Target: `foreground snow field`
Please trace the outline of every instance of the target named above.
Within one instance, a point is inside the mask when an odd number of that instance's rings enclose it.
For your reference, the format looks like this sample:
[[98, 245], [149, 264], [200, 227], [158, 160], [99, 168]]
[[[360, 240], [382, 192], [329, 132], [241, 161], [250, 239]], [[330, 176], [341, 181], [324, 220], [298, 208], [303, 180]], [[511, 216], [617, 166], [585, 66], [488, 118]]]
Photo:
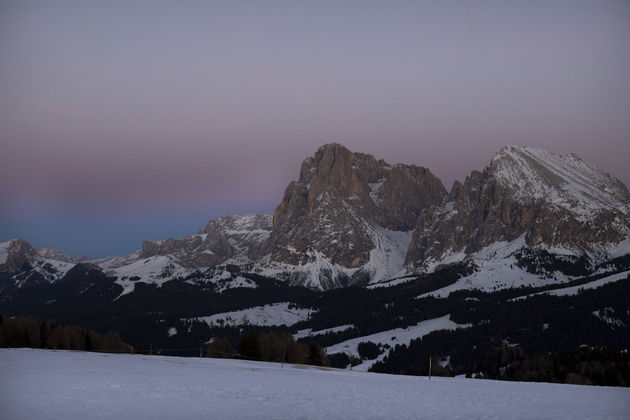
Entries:
[[5, 419], [53, 419], [120, 418], [137, 419], [209, 418], [218, 419], [265, 418], [343, 419], [354, 418], [498, 418], [558, 419], [567, 418], [627, 418], [630, 414], [630, 389], [536, 383], [523, 383], [455, 378], [432, 378], [388, 375], [287, 365], [282, 369], [279, 364], [233, 360], [187, 358], [23, 349], [0, 349], [0, 418]]

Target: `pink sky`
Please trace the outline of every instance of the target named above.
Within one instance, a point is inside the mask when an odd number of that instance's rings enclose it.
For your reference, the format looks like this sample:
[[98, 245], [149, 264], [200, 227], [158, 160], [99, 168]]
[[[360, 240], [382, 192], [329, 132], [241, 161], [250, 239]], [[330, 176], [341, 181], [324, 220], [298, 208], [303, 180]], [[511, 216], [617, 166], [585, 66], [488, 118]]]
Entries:
[[[430, 168], [449, 189], [455, 179], [462, 179], [473, 169], [481, 170], [505, 144], [535, 145], [562, 155], [571, 152], [630, 184], [630, 3], [623, 1], [584, 1], [470, 2], [470, 17], [465, 2], [187, 2], [32, 2], [26, 1], [0, 4], [0, 188], [0, 242], [19, 235], [39, 246], [53, 244], [71, 253], [124, 253], [139, 247], [142, 239], [193, 233], [209, 218], [229, 212], [273, 211], [289, 181], [296, 178], [301, 161], [324, 143], [335, 141], [394, 163], [413, 163]], [[72, 242], [59, 239], [70, 228]], [[102, 237], [102, 247], [94, 247], [94, 235]], [[95, 231], [82, 234], [91, 225]]]

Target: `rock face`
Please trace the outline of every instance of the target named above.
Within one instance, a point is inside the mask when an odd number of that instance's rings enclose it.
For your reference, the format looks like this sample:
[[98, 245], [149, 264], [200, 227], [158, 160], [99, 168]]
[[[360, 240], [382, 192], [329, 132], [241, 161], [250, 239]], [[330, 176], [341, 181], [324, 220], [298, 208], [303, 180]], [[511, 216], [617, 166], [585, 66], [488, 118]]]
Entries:
[[16, 239], [0, 244], [0, 271], [11, 273], [13, 273], [30, 269], [37, 254], [36, 250], [27, 242], [21, 239]]
[[0, 244], [0, 294], [7, 294], [16, 289], [54, 281], [58, 280], [64, 276], [75, 264], [71, 258], [57, 250], [50, 248], [39, 250], [35, 249], [27, 242], [21, 239], [14, 239]]
[[139, 258], [146, 258], [169, 255], [175, 257], [180, 263], [191, 268], [212, 266], [224, 263], [230, 259], [230, 263], [242, 264], [249, 263], [263, 257], [266, 248], [266, 244], [272, 229], [272, 216], [268, 214], [256, 214], [258, 215], [226, 216], [211, 220], [205, 227], [199, 230], [198, 234], [176, 239], [171, 238], [161, 241], [144, 241]]
[[[59, 261], [67, 262], [69, 263], [78, 262], [77, 260], [58, 250], [50, 247], [46, 247], [37, 251], [37, 254], [43, 258]], [[83, 256], [78, 258], [82, 260], [88, 257]]]
[[[298, 181], [291, 182], [285, 191], [284, 198], [273, 215], [273, 230], [269, 239], [268, 249], [271, 263], [286, 264], [279, 271], [289, 272], [288, 277], [292, 283], [324, 288], [337, 287], [360, 281], [374, 280], [376, 264], [394, 265], [395, 253], [405, 253], [408, 239], [396, 232], [411, 232], [421, 211], [444, 200], [446, 191], [440, 181], [427, 169], [412, 165], [391, 165], [370, 155], [352, 152], [338, 144], [328, 144], [318, 149], [314, 156], [306, 159], [302, 164]], [[383, 275], [395, 274], [390, 266]]]
[[406, 259], [411, 270], [429, 270], [439, 263], [460, 260], [498, 242], [513, 242], [520, 238], [526, 247], [533, 248], [540, 247], [555, 253], [569, 255], [587, 255], [593, 260], [605, 258], [630, 235], [630, 195], [623, 183], [583, 161], [575, 155], [559, 156], [537, 148], [509, 146], [501, 150], [482, 173], [475, 171], [461, 184], [455, 184], [445, 204], [423, 211], [420, 215]]

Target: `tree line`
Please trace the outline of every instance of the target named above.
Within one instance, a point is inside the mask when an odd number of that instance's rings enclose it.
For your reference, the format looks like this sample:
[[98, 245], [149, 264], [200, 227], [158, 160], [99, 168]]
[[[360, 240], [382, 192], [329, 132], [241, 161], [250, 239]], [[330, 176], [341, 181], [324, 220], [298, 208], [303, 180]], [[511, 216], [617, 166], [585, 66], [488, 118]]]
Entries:
[[0, 314], [0, 347], [6, 347], [17, 348], [22, 347], [52, 349], [77, 350], [118, 353], [130, 353], [133, 349], [121, 340], [117, 332], [110, 331], [104, 335], [76, 326], [64, 326], [51, 319], [43, 320], [25, 317], [15, 318], [7, 318]]
[[486, 354], [477, 366], [477, 373], [474, 377], [502, 380], [544, 382], [608, 386], [630, 386], [630, 354], [627, 349], [611, 349], [596, 347], [583, 346], [574, 351], [534, 356], [528, 356], [519, 346], [498, 348]]
[[239, 358], [253, 360], [299, 364], [306, 364], [320, 366], [328, 366], [329, 362], [326, 354], [318, 343], [304, 343], [296, 341], [290, 333], [281, 333], [277, 335], [272, 331], [267, 331], [257, 335], [254, 331], [241, 335], [238, 341], [238, 351], [227, 337], [213, 337], [207, 347], [207, 357], [222, 358]]

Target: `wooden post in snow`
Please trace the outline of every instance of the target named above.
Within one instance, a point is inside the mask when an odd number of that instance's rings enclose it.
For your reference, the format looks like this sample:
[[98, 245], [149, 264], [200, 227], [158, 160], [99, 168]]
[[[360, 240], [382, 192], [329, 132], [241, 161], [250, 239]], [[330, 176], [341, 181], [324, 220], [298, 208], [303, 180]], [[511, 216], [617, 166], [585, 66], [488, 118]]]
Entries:
[[283, 348], [282, 359], [282, 363], [281, 368], [283, 369], [285, 357], [286, 347], [287, 340], [284, 340], [283, 343]]
[[431, 379], [431, 375], [432, 361], [431, 355], [430, 354], [429, 365], [429, 380]]

